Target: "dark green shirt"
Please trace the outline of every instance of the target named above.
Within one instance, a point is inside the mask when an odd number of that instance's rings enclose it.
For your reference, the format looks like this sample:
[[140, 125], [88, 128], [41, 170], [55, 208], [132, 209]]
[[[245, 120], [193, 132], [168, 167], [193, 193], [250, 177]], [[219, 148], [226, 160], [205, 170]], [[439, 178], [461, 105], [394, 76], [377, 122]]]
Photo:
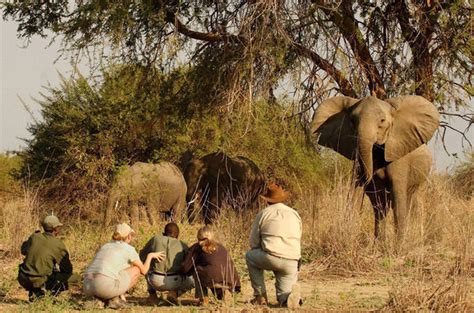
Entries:
[[21, 249], [21, 253], [26, 257], [20, 267], [21, 271], [29, 276], [48, 276], [52, 274], [55, 265], [59, 265], [59, 271], [65, 273], [72, 273], [73, 268], [69, 258], [69, 254], [63, 242], [52, 234], [47, 232], [41, 233], [38, 232], [31, 235], [27, 241], [23, 242]]
[[156, 272], [163, 273], [178, 273], [180, 269], [188, 250], [187, 245], [181, 241], [172, 237], [165, 236], [161, 235], [156, 235], [150, 239], [145, 246], [140, 252], [140, 259], [144, 262], [149, 252], [155, 252], [164, 251], [166, 254], [166, 258], [161, 262], [157, 262], [154, 259], [153, 261], [151, 269]]

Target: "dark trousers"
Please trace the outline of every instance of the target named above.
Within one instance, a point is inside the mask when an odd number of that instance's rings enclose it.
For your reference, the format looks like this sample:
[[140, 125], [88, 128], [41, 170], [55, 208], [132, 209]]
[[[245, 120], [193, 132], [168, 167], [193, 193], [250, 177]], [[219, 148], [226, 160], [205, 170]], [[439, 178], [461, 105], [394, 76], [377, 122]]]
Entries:
[[195, 282], [195, 297], [201, 299], [205, 297], [208, 297], [208, 292], [210, 288], [211, 291], [218, 300], [222, 300], [223, 299], [225, 290], [229, 288], [220, 284], [211, 285], [207, 285], [200, 281], [199, 276], [195, 273], [193, 273], [193, 277]]
[[44, 292], [41, 291], [44, 289], [52, 292], [52, 294], [56, 295], [62, 291], [67, 290], [69, 283], [76, 283], [80, 281], [80, 276], [76, 274], [70, 273], [57, 272], [53, 271], [52, 275], [46, 276], [30, 276], [24, 273], [23, 273], [20, 268], [18, 276], [18, 281], [23, 288], [30, 292], [40, 295]]

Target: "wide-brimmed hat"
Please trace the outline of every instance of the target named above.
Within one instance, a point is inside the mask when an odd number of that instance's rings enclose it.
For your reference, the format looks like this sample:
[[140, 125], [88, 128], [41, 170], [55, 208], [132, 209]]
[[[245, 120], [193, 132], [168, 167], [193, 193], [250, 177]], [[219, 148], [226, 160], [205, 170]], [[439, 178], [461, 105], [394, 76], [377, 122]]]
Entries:
[[259, 196], [268, 202], [271, 203], [277, 203], [282, 202], [288, 199], [290, 195], [290, 193], [286, 191], [281, 187], [273, 182], [272, 182], [267, 185], [267, 189], [265, 193]]
[[134, 233], [134, 231], [129, 225], [125, 223], [121, 223], [121, 224], [116, 225], [114, 232], [119, 234], [120, 236], [124, 238], [131, 234], [132, 233]]
[[53, 215], [47, 215], [42, 222], [42, 225], [45, 230], [52, 230], [57, 227], [63, 226], [63, 225], [59, 220], [57, 216]]

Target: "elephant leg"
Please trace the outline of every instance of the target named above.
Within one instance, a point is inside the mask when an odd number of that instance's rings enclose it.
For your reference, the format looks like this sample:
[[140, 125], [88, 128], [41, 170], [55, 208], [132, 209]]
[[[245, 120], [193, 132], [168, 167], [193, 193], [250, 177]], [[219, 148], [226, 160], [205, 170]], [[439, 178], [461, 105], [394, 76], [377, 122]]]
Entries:
[[406, 234], [407, 229], [408, 211], [408, 198], [406, 185], [402, 182], [392, 181], [392, 193], [391, 197], [393, 206], [395, 229], [397, 233], [398, 241], [401, 242], [403, 241]]
[[140, 211], [140, 206], [137, 204], [133, 204], [130, 208], [130, 217], [129, 215], [130, 222], [132, 225], [136, 225], [139, 223]]
[[157, 210], [153, 207], [148, 206], [144, 208], [147, 214], [148, 220], [151, 225], [156, 225], [157, 223], [156, 214]]
[[170, 210], [170, 217], [173, 222], [181, 222], [183, 218], [182, 216], [184, 210], [186, 206], [186, 199], [185, 192], [178, 197], [178, 198], [176, 202], [175, 202]]
[[385, 183], [379, 179], [375, 177], [365, 188], [365, 192], [369, 198], [371, 202], [374, 212], [374, 235], [376, 239], [382, 236], [382, 240], [385, 240], [385, 218], [388, 212], [389, 204], [389, 200], [388, 195], [386, 189]]

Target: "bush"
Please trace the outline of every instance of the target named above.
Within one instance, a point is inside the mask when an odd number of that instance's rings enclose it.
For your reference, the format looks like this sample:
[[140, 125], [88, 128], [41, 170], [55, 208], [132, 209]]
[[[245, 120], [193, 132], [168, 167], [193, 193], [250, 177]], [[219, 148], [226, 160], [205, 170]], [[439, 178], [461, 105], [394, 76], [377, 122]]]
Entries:
[[80, 204], [101, 206], [113, 175], [120, 166], [140, 161], [149, 162], [165, 160], [177, 163], [184, 151], [193, 151], [196, 157], [219, 150], [234, 155], [242, 155], [250, 158], [273, 179], [301, 193], [301, 183], [318, 184], [318, 180], [333, 170], [331, 166], [322, 166], [321, 158], [313, 146], [308, 145], [304, 129], [297, 119], [288, 117], [287, 106], [273, 102], [259, 101], [235, 107], [232, 112], [224, 112], [221, 105], [209, 105], [196, 89], [201, 88], [193, 69], [178, 70], [166, 76], [153, 70], [135, 66], [118, 65], [104, 71], [101, 80], [89, 81], [80, 75], [70, 79], [63, 79], [59, 87], [50, 89], [39, 103], [42, 109], [42, 120], [32, 125], [29, 129], [33, 136], [22, 155], [25, 161], [20, 175], [44, 186], [43, 193], [55, 206], [68, 208], [67, 213], [89, 215]]

